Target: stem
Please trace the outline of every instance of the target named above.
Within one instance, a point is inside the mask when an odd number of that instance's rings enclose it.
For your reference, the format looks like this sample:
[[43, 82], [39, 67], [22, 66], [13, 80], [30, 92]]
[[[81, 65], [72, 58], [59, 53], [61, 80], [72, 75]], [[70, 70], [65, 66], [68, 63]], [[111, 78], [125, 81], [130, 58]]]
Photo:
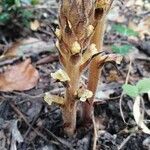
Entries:
[[[87, 86], [89, 90], [93, 92], [93, 96], [89, 101], [89, 103], [84, 103], [83, 106], [83, 118], [84, 122], [92, 122], [93, 110], [93, 102], [95, 95], [99, 79], [101, 74], [102, 68], [99, 67], [99, 58], [97, 57], [95, 58], [91, 61], [91, 62], [89, 70], [88, 85], [89, 86]], [[96, 44], [96, 48], [100, 51], [102, 50], [103, 42], [104, 33], [105, 29], [105, 17], [100, 21], [99, 21], [97, 25], [95, 30], [95, 34], [93, 35], [91, 43], [92, 43]]]
[[[64, 106], [62, 110], [64, 125], [64, 129], [65, 133], [69, 136], [72, 136], [74, 133], [76, 126], [76, 102], [66, 100], [68, 101], [68, 105], [66, 102], [65, 108]], [[68, 98], [69, 100], [69, 97]]]
[[65, 102], [64, 106], [62, 110], [64, 123], [64, 129], [66, 134], [69, 135], [73, 135], [74, 132], [76, 127], [76, 118], [77, 102], [75, 96], [76, 96], [76, 92], [78, 88], [80, 75], [79, 71], [79, 67], [78, 65], [74, 65], [69, 62], [68, 64], [67, 62], [66, 71], [67, 73], [70, 78], [69, 87], [66, 89]]

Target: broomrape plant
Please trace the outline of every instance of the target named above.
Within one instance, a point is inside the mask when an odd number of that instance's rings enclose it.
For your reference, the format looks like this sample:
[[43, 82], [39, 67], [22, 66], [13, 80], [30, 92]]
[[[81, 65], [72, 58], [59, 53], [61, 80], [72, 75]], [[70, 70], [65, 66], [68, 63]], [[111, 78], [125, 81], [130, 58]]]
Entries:
[[[119, 57], [114, 54], [106, 54], [102, 49], [105, 25], [106, 16], [112, 4], [112, 0], [61, 0], [60, 4], [59, 15], [59, 28], [57, 28], [55, 33], [57, 37], [56, 46], [59, 52], [59, 58], [64, 70], [60, 69], [50, 75], [56, 80], [62, 82], [66, 89], [65, 91], [65, 95], [62, 97], [48, 93], [47, 92], [45, 96], [45, 100], [48, 104], [55, 103], [59, 104], [62, 109], [62, 112], [64, 124], [64, 131], [69, 135], [73, 135], [76, 128], [76, 121], [78, 102], [81, 101], [82, 105], [79, 110], [83, 112], [80, 113], [80, 117], [85, 125], [88, 123], [92, 124], [93, 117], [93, 101], [99, 79], [104, 63], [112, 61], [117, 61]], [[81, 76], [85, 70], [89, 70], [88, 83], [86, 87], [81, 85]]]

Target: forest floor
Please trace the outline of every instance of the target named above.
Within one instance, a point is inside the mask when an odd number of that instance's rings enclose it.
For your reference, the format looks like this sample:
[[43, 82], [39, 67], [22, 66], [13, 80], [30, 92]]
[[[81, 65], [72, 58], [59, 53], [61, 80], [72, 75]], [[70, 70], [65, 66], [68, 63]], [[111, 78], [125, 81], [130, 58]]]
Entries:
[[[51, 0], [34, 8], [38, 16], [31, 29], [15, 29], [0, 27], [0, 54], [4, 54], [0, 59], [0, 142], [0, 150], [74, 150], [91, 150], [92, 136], [92, 132], [90, 129], [85, 136], [80, 132], [76, 133], [72, 138], [69, 138], [63, 134], [63, 124], [60, 107], [53, 105], [49, 106], [43, 99], [45, 92], [50, 92], [56, 94], [60, 94], [64, 92], [64, 87], [53, 79], [51, 78], [50, 74], [60, 68], [61, 66], [58, 59], [58, 54], [53, 42], [55, 39], [49, 25], [55, 28], [58, 26], [57, 15], [58, 4], [55, 0]], [[102, 120], [101, 129], [98, 133], [97, 150], [150, 150], [150, 136], [142, 132], [137, 126], [134, 120], [133, 113], [133, 106], [134, 100], [124, 94], [121, 99], [122, 91], [122, 86], [126, 81], [131, 84], [135, 84], [141, 79], [150, 77], [150, 7], [147, 0], [128, 0], [122, 3], [117, 1], [108, 15], [108, 24], [106, 30], [104, 41], [104, 49], [110, 51], [112, 50], [125, 56], [118, 67], [120, 75], [111, 64], [106, 64], [103, 70], [101, 82], [98, 88], [94, 104], [96, 120]], [[145, 104], [145, 119], [150, 120], [150, 100], [147, 94], [143, 95]], [[86, 72], [82, 77], [86, 83], [87, 74]], [[125, 122], [123, 120], [120, 111], [121, 108], [122, 110]], [[137, 37], [133, 33], [138, 33]], [[113, 46], [117, 47], [117, 51], [114, 47]]]

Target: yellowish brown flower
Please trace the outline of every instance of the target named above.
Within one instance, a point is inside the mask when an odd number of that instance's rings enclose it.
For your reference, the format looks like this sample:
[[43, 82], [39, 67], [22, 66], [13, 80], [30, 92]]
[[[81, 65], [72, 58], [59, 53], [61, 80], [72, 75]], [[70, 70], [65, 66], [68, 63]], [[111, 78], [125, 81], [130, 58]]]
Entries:
[[44, 97], [44, 101], [48, 103], [50, 106], [52, 103], [56, 103], [62, 105], [64, 104], [64, 98], [56, 95], [52, 95], [48, 92], [46, 92]]
[[90, 24], [87, 28], [87, 36], [89, 36], [93, 33], [94, 29], [95, 28], [91, 25]]
[[71, 51], [73, 55], [79, 53], [80, 53], [81, 49], [81, 48], [80, 44], [76, 41], [75, 41], [72, 46]]
[[55, 33], [58, 38], [62, 37], [61, 36], [61, 32], [60, 29], [56, 28], [56, 29]]
[[54, 73], [51, 73], [52, 78], [55, 78], [53, 79], [58, 80], [62, 82], [70, 81], [70, 79], [66, 72], [61, 69], [60, 69]]
[[85, 102], [87, 99], [92, 97], [93, 95], [92, 91], [89, 91], [91, 90], [81, 88], [81, 89], [78, 90], [78, 96], [80, 99], [80, 101]]

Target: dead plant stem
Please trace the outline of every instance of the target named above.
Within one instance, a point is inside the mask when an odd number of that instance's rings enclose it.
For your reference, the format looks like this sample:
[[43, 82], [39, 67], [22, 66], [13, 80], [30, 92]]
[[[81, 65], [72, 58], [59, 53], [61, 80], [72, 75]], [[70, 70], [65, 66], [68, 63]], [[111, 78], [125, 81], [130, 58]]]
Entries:
[[62, 109], [64, 124], [64, 128], [65, 132], [69, 135], [73, 135], [74, 132], [76, 127], [76, 113], [77, 107], [76, 109], [77, 102], [75, 98], [76, 92], [78, 88], [80, 74], [79, 73], [79, 68], [78, 66], [74, 66], [70, 63], [69, 62], [66, 68], [67, 73], [70, 79], [69, 85], [66, 89], [65, 101], [64, 106]]
[[[90, 104], [89, 103], [85, 103], [84, 106], [84, 118], [85, 122], [86, 120], [88, 121], [92, 120], [93, 108], [93, 101], [96, 91], [97, 87], [100, 77], [102, 69], [103, 68], [99, 68], [99, 57], [97, 57], [93, 59], [90, 64], [89, 72], [88, 83], [87, 88], [91, 91], [93, 92], [93, 97], [89, 100]], [[105, 28], [105, 18], [104, 18], [100, 21], [99, 21], [97, 25], [95, 30], [95, 34], [93, 36], [91, 43], [92, 43], [96, 44], [96, 48], [100, 51], [102, 51], [103, 41], [104, 34]]]

